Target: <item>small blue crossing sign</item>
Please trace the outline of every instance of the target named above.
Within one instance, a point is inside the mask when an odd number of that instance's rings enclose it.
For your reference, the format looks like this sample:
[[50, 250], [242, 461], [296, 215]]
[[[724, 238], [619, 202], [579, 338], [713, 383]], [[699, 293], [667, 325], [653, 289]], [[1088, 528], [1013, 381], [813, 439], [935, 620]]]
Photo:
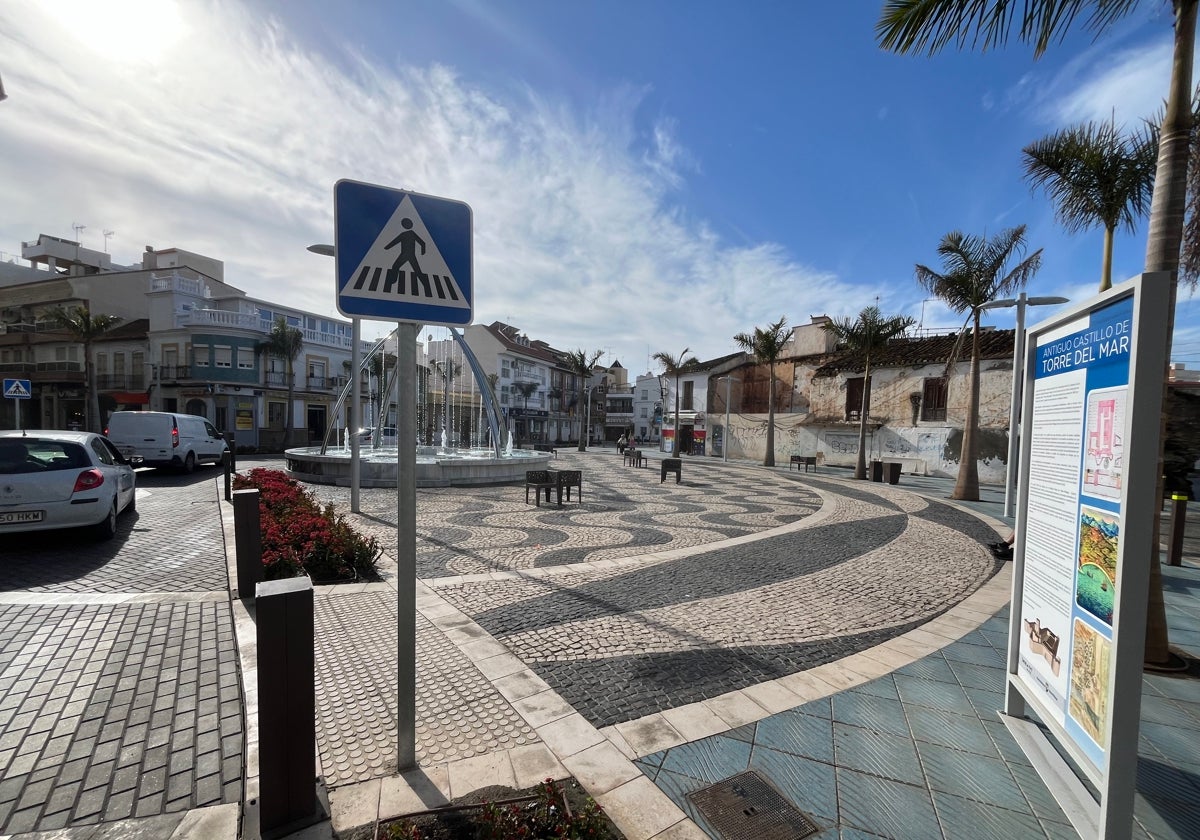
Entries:
[[343, 179], [335, 183], [335, 247], [338, 309], [344, 316], [435, 325], [462, 326], [473, 322], [473, 252], [471, 207], [462, 202]]
[[7, 378], [3, 380], [3, 389], [5, 398], [21, 399], [30, 399], [32, 395], [31, 390], [31, 380], [27, 379], [9, 379]]

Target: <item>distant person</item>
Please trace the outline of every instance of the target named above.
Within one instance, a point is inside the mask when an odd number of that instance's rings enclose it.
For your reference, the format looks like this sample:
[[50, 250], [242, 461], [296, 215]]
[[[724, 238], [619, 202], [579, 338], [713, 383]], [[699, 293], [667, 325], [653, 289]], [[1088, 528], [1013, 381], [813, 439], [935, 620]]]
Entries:
[[619, 454], [623, 454], [625, 449], [627, 445], [627, 437], [623, 434], [617, 439], [617, 445], [619, 452]]

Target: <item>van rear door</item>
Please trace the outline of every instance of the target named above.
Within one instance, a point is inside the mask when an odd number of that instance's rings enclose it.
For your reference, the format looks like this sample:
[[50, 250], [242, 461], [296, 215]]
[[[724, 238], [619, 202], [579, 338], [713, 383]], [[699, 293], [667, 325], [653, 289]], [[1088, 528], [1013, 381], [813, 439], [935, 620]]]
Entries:
[[171, 414], [154, 412], [116, 412], [109, 418], [108, 437], [126, 457], [138, 455], [148, 464], [168, 464], [175, 457], [179, 439], [175, 418]]

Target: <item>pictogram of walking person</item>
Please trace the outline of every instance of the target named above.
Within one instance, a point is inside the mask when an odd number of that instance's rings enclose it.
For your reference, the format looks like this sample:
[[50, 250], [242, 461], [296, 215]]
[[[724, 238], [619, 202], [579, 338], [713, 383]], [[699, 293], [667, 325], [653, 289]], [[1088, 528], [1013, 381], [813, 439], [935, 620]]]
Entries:
[[398, 270], [406, 263], [410, 264], [414, 273], [420, 275], [422, 271], [417, 260], [415, 245], [419, 243], [421, 255], [424, 256], [426, 252], [426, 243], [413, 229], [413, 222], [408, 218], [403, 218], [400, 225], [405, 229], [384, 247], [386, 251], [399, 243], [400, 249], [397, 258], [393, 265], [393, 270]]

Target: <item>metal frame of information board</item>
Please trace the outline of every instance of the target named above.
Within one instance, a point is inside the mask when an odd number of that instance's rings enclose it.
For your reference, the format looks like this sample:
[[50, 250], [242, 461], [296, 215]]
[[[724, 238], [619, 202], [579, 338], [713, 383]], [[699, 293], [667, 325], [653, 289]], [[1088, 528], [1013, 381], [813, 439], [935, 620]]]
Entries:
[[[1168, 316], [1170, 274], [1146, 273], [1029, 328], [1024, 362], [1025, 379], [1021, 431], [1019, 494], [1016, 522], [1005, 711], [1000, 715], [1082, 838], [1129, 839], [1132, 831], [1147, 600], [1150, 563], [1159, 561], [1154, 523], [1168, 337], [1162, 327]], [[1132, 300], [1132, 324], [1124, 402], [1118, 518], [1119, 530], [1111, 645], [1102, 743], [1086, 746], [1056, 718], [1067, 713], [1053, 708], [1019, 673], [1020, 646], [1029, 634], [1024, 623], [1026, 555], [1031, 540], [1045, 539], [1038, 523], [1031, 534], [1030, 488], [1031, 452], [1039, 387], [1049, 387], [1053, 378], [1036, 378], [1039, 346], [1053, 347], [1058, 335], [1124, 299]], [[1074, 557], [1058, 559], [1072, 563], [1071, 611], [1075, 610], [1079, 572], [1078, 541]], [[1099, 790], [1098, 803], [1054, 744], [1063, 750]], [[1085, 504], [1079, 500], [1087, 454], [1082, 449], [1075, 487], [1077, 509]], [[1073, 652], [1066, 650], [1062, 662], [1068, 668], [1066, 705], [1071, 701]], [[1088, 429], [1080, 424], [1080, 442], [1087, 441]], [[1038, 545], [1038, 553], [1045, 557], [1046, 545]], [[1069, 646], [1075, 636], [1073, 632], [1063, 640]], [[1026, 716], [1035, 712], [1041, 726]], [[1101, 762], [1093, 760], [1099, 746]], [[1086, 401], [1081, 415], [1087, 421]], [[1070, 525], [1080, 531], [1077, 520]]]

